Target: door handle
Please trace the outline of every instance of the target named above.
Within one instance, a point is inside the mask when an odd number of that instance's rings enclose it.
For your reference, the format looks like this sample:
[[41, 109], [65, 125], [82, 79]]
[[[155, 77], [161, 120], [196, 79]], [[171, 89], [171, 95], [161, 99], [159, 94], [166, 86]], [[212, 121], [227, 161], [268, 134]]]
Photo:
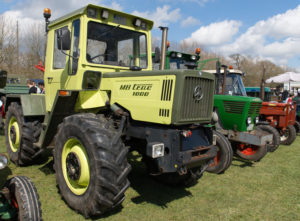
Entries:
[[48, 78], [48, 83], [51, 84], [53, 79], [53, 77], [48, 77], [47, 80]]

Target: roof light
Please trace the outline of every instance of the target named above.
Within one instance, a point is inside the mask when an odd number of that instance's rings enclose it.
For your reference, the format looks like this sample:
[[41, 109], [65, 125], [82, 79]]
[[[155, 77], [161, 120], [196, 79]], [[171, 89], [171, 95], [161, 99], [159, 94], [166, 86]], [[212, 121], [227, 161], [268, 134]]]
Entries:
[[233, 69], [233, 66], [231, 65], [230, 64], [229, 69]]
[[136, 18], [133, 23], [134, 26], [139, 27], [140, 27], [142, 22], [141, 19], [137, 18]]
[[43, 11], [44, 18], [49, 19], [51, 16], [51, 10], [48, 8], [44, 8], [44, 13]]
[[167, 39], [166, 45], [168, 49], [170, 47], [170, 43]]
[[201, 50], [200, 48], [196, 48], [195, 52], [196, 54], [200, 54]]
[[104, 19], [108, 19], [109, 15], [109, 11], [104, 9], [103, 9], [101, 13], [101, 18]]
[[146, 30], [147, 30], [147, 23], [146, 22], [142, 22], [141, 25], [141, 29]]
[[97, 10], [94, 8], [88, 8], [87, 11], [87, 16], [91, 18], [97, 18]]

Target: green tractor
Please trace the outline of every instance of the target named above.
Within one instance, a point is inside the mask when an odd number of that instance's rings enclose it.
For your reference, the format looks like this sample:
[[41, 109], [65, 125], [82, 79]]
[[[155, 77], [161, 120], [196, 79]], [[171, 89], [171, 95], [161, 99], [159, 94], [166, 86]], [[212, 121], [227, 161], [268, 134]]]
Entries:
[[[16, 176], [12, 178], [7, 180], [1, 188], [0, 195], [0, 220], [8, 220], [31, 221], [42, 221], [42, 217], [41, 204], [39, 200], [39, 196], [37, 192], [36, 188], [32, 181], [28, 177], [22, 176]], [[7, 169], [8, 159], [4, 154], [0, 154], [0, 170], [1, 178], [6, 177], [9, 173]]]
[[[260, 125], [256, 127], [259, 119], [259, 112], [262, 102], [260, 99], [247, 97], [241, 76], [244, 74], [240, 71], [233, 71], [229, 69], [221, 70], [220, 64], [217, 58], [210, 59], [199, 61], [200, 57], [200, 49], [196, 49], [196, 54], [189, 54], [173, 51], [167, 51], [166, 54], [167, 57], [165, 66], [171, 69], [192, 69], [203, 70], [207, 62], [213, 61], [217, 61], [217, 66], [216, 70], [206, 70], [202, 72], [208, 72], [216, 76], [216, 89], [214, 97], [214, 111], [213, 118], [217, 131], [217, 142], [218, 152], [212, 164], [208, 167], [207, 172], [222, 173], [229, 167], [232, 159], [233, 151], [240, 157], [247, 160], [258, 161], [265, 156], [270, 146], [275, 145], [279, 145], [278, 141], [273, 135], [276, 131], [271, 127], [267, 125]], [[160, 50], [156, 48], [156, 52], [153, 54], [154, 70], [158, 65], [159, 59], [154, 59], [159, 57]], [[224, 136], [229, 138], [224, 140]]]
[[[42, 156], [44, 152], [50, 149], [53, 153], [57, 184], [63, 198], [69, 206], [86, 217], [103, 214], [119, 205], [124, 199], [126, 190], [130, 185], [127, 177], [131, 169], [127, 159], [128, 151], [135, 149], [142, 155], [151, 175], [166, 183], [191, 185], [197, 182], [218, 152], [214, 145], [215, 137], [210, 123], [213, 110], [213, 98], [215, 82], [213, 75], [195, 70], [177, 71], [164, 70], [152, 71], [151, 42], [151, 30], [154, 23], [146, 19], [99, 6], [90, 4], [49, 23], [50, 10], [45, 8], [44, 15], [46, 21], [47, 41], [44, 78], [45, 86], [45, 94], [8, 95], [5, 108], [6, 116], [5, 132], [7, 148], [11, 161], [20, 166], [32, 164]], [[200, 87], [202, 89], [201, 94], [195, 93]]]

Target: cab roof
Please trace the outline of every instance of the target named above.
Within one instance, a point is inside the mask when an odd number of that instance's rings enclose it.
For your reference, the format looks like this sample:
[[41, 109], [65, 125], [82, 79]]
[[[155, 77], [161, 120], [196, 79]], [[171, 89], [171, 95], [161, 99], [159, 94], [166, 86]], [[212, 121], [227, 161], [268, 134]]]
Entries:
[[[230, 73], [233, 73], [242, 75], [244, 73], [242, 71], [234, 69], [228, 69], [226, 70]], [[203, 71], [214, 74], [216, 73], [216, 69], [212, 69], [214, 70], [203, 70]], [[223, 73], [224, 73], [224, 72], [223, 68], [220, 72]]]
[[151, 30], [153, 26], [153, 21], [137, 16], [114, 10], [114, 9], [104, 7], [92, 4], [88, 4], [87, 6], [83, 7], [65, 15], [54, 20], [50, 22], [49, 26], [50, 28], [62, 22], [82, 14], [86, 13], [87, 8], [92, 7], [90, 8], [102, 9], [106, 9], [113, 13], [118, 13], [116, 14], [122, 15], [126, 17], [134, 19], [135, 18], [139, 18], [146, 22], [149, 26], [149, 30]]

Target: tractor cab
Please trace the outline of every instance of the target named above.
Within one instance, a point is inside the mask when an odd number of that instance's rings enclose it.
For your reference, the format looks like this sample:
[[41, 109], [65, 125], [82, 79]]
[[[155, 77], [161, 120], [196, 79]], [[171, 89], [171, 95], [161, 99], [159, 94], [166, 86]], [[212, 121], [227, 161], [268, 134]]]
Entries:
[[[166, 62], [165, 69], [169, 69], [173, 70], [180, 69], [195, 69], [197, 66], [197, 62], [200, 58], [199, 54], [193, 55], [185, 53], [173, 51], [166, 51]], [[157, 56], [156, 53], [159, 53], [156, 49], [156, 52], [152, 54], [153, 70], [159, 70], [160, 68], [160, 60], [155, 58], [160, 56]]]
[[[226, 74], [225, 76], [226, 80], [225, 82], [224, 93], [225, 95], [242, 96], [247, 96], [244, 84], [243, 83], [242, 76], [245, 74], [239, 70], [232, 69], [228, 69]], [[224, 70], [220, 70], [220, 74], [216, 75], [216, 94], [222, 94], [222, 87], [224, 80]], [[216, 71], [214, 70], [208, 70], [205, 72], [207, 72], [215, 74]]]
[[[111, 72], [140, 71], [151, 70], [152, 65], [151, 52], [151, 36], [150, 32], [153, 26], [153, 22], [143, 18], [95, 5], [90, 4], [86, 6], [62, 17], [50, 22], [51, 11], [46, 11], [44, 14], [46, 21], [46, 29], [48, 37], [46, 53], [47, 57], [45, 65], [45, 76], [46, 110], [50, 112], [54, 104], [57, 91], [62, 89], [67, 90], [90, 91], [99, 89], [99, 86], [104, 73]], [[102, 101], [106, 97], [104, 92], [101, 92]], [[87, 92], [89, 97], [93, 96], [91, 92]]]

